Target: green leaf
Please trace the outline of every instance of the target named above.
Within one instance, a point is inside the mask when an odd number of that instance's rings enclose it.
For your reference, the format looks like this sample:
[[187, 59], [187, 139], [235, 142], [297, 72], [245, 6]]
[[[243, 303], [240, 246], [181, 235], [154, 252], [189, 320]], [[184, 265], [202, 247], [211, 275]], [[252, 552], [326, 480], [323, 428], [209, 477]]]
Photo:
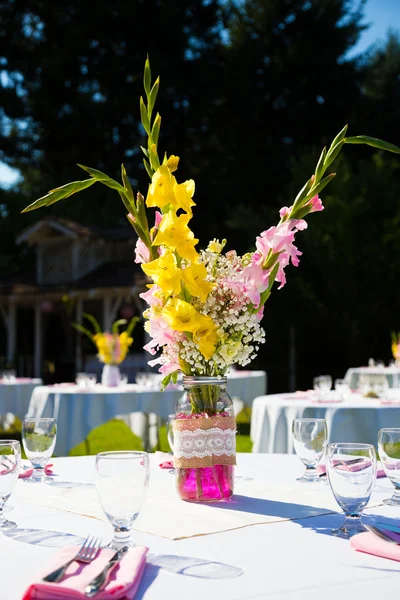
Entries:
[[136, 208], [137, 212], [140, 222], [143, 227], [144, 230], [148, 231], [148, 222], [144, 199], [143, 195], [139, 192], [137, 193]]
[[90, 168], [85, 166], [78, 163], [78, 166], [90, 174], [95, 180], [100, 182], [109, 187], [118, 191], [125, 191], [122, 185], [104, 173], [96, 169]]
[[148, 56], [147, 57], [145, 62], [144, 75], [144, 88], [147, 95], [149, 95], [151, 86], [151, 73], [150, 62]]
[[78, 181], [69, 183], [65, 185], [50, 191], [46, 196], [40, 198], [22, 210], [22, 213], [28, 212], [44, 206], [49, 206], [57, 202], [62, 199], [66, 198], [93, 185], [97, 181], [93, 179]]
[[154, 172], [149, 163], [145, 158], [143, 161], [146, 170], [150, 178], [151, 179], [153, 175], [153, 171]]
[[121, 168], [121, 175], [124, 186], [129, 198], [133, 201], [134, 197], [133, 191], [128, 177], [124, 166], [122, 163]]
[[153, 144], [150, 149], [150, 162], [151, 166], [154, 170], [155, 172], [159, 167], [160, 165], [156, 146], [157, 145]]
[[118, 334], [119, 332], [119, 328], [121, 325], [125, 325], [127, 322], [127, 320], [125, 319], [121, 319], [116, 321], [112, 324], [112, 333], [114, 334]]
[[100, 325], [93, 315], [92, 315], [88, 313], [83, 313], [83, 317], [90, 321], [96, 333], [101, 333], [102, 331]]
[[72, 326], [79, 332], [85, 334], [94, 344], [95, 342], [94, 341], [93, 334], [87, 329], [83, 326], [77, 323], [71, 323]]
[[364, 144], [383, 150], [395, 153], [400, 155], [400, 148], [393, 144], [384, 141], [379, 139], [374, 138], [367, 136], [357, 136], [345, 138], [345, 143], [352, 144]]
[[147, 110], [142, 97], [140, 97], [140, 105], [141, 121], [144, 128], [148, 136], [149, 134], [150, 136], [150, 125]]
[[149, 156], [148, 150], [142, 146], [140, 146], [141, 149], [144, 155], [148, 158]]
[[337, 135], [332, 142], [330, 148], [330, 150], [336, 146], [340, 141], [344, 140], [348, 127], [347, 123], [343, 128]]
[[171, 380], [171, 374], [169, 374], [162, 379], [161, 384], [161, 390], [164, 390], [170, 382]]
[[311, 177], [303, 187], [298, 194], [295, 199], [293, 206], [293, 208], [296, 208], [303, 200], [307, 194], [308, 191], [312, 185], [313, 181]]
[[126, 330], [127, 335], [130, 337], [135, 327], [137, 322], [141, 321], [140, 317], [134, 316], [130, 321]]
[[336, 158], [342, 149], [345, 142], [344, 140], [339, 141], [335, 146], [331, 147], [326, 157], [325, 164], [325, 168], [327, 168]]
[[327, 184], [336, 176], [336, 173], [331, 173], [323, 179], [314, 187], [312, 189], [307, 195], [304, 200], [304, 204], [307, 202], [321, 191], [322, 191]]
[[159, 113], [158, 112], [153, 123], [152, 129], [151, 132], [151, 137], [153, 141], [157, 146], [158, 142], [161, 123], [161, 117]]
[[171, 375], [172, 380], [175, 385], [177, 383], [178, 375], [178, 371], [174, 371]]
[[327, 151], [325, 146], [322, 151], [318, 162], [315, 171], [315, 180], [318, 182], [323, 175], [325, 171], [324, 163], [325, 161]]
[[149, 100], [149, 106], [148, 111], [149, 109], [149, 115], [151, 115], [154, 107], [158, 92], [160, 80], [158, 76], [151, 90]]

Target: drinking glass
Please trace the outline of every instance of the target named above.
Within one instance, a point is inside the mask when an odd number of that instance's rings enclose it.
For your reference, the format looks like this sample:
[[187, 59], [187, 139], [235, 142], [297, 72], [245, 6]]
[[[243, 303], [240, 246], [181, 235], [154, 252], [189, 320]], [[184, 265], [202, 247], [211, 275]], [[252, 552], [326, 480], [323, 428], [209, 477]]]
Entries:
[[86, 383], [87, 381], [86, 377], [86, 373], [84, 373], [80, 372], [82, 373], [77, 373], [76, 376], [75, 380], [76, 384], [80, 387], [86, 387]]
[[298, 482], [312, 483], [322, 482], [316, 470], [316, 466], [324, 453], [327, 442], [327, 426], [325, 419], [302, 418], [293, 420], [293, 440], [295, 451], [305, 466], [306, 470], [302, 477], [297, 479]]
[[395, 490], [393, 496], [383, 501], [387, 505], [400, 507], [400, 428], [384, 428], [379, 430], [378, 435], [378, 444], [379, 456], [384, 468], [385, 474], [394, 486]]
[[12, 383], [16, 381], [16, 371], [12, 369], [6, 369], [0, 373], [0, 380], [1, 378], [4, 383]]
[[22, 432], [22, 440], [24, 449], [27, 457], [31, 462], [33, 469], [32, 477], [25, 480], [28, 482], [37, 482], [46, 480], [45, 471], [45, 467], [48, 461], [52, 456], [56, 442], [57, 424], [55, 418], [28, 418], [23, 421]]
[[97, 375], [94, 373], [85, 373], [85, 381], [86, 387], [91, 387], [96, 385], [97, 381]]
[[149, 475], [149, 462], [147, 452], [117, 451], [115, 452], [104, 452], [96, 455], [96, 487], [100, 503], [107, 518], [113, 526], [114, 532], [113, 547], [118, 549], [124, 546], [134, 546], [131, 537], [131, 527], [138, 516], [142, 507], [148, 485]]
[[336, 501], [345, 513], [345, 521], [339, 529], [332, 530], [332, 535], [347, 539], [358, 533], [367, 531], [361, 522], [361, 514], [363, 509], [368, 503], [376, 476], [376, 456], [374, 446], [369, 444], [347, 443], [328, 444], [327, 453], [327, 472], [329, 483]]
[[120, 386], [126, 386], [128, 383], [128, 375], [123, 373], [121, 373], [120, 376]]
[[3, 515], [4, 505], [13, 491], [17, 482], [20, 468], [21, 454], [21, 450], [19, 442], [14, 440], [4, 440], [0, 442], [0, 530], [10, 529], [16, 527], [16, 522], [8, 521]]
[[334, 385], [335, 389], [343, 400], [347, 399], [350, 395], [351, 394], [350, 387], [348, 383], [345, 379], [336, 379]]
[[332, 387], [332, 380], [331, 376], [327, 375], [320, 375], [322, 376], [315, 377], [313, 380], [313, 387], [315, 391], [320, 392], [320, 396], [323, 398], [324, 397], [328, 394]]

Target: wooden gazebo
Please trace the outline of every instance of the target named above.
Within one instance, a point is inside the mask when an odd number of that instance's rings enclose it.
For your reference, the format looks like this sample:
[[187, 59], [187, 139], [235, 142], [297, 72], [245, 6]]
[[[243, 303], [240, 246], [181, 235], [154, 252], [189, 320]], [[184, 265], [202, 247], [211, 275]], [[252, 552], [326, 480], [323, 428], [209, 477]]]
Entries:
[[[0, 281], [0, 310], [7, 335], [6, 361], [18, 365], [17, 357], [24, 353], [18, 349], [18, 323], [20, 311], [29, 310], [34, 312], [28, 321], [33, 321], [33, 375], [39, 377], [46, 354], [46, 336], [50, 337], [55, 332], [45, 330], [45, 322], [50, 314], [58, 314], [60, 326], [64, 323], [64, 352], [74, 361], [76, 370], [82, 370], [81, 342], [70, 326], [71, 321], [82, 322], [82, 312], [89, 312], [96, 315], [105, 330], [109, 330], [112, 322], [118, 316], [140, 314], [143, 309], [138, 293], [145, 290], [145, 280], [140, 267], [134, 263], [134, 247], [136, 235], [129, 225], [125, 227], [103, 228], [82, 225], [65, 219], [51, 217], [41, 221], [21, 233], [17, 240], [17, 244], [27, 244], [34, 247], [36, 252], [36, 272]], [[19, 372], [27, 369], [20, 367]]]

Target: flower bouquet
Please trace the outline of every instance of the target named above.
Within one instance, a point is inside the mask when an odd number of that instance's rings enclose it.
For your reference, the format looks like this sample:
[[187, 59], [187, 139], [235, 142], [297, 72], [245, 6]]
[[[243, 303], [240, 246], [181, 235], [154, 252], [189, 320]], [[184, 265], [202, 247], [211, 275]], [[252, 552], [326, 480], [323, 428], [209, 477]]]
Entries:
[[[183, 499], [199, 501], [225, 500], [233, 494], [233, 467], [235, 463], [235, 424], [232, 403], [225, 391], [225, 374], [231, 364], [246, 365], [254, 358], [266, 337], [260, 324], [265, 305], [276, 281], [282, 289], [286, 281], [286, 269], [290, 264], [298, 266], [301, 253], [294, 243], [296, 234], [307, 228], [306, 216], [324, 209], [319, 194], [336, 175], [325, 173], [346, 144], [365, 144], [400, 154], [400, 148], [368, 136], [347, 137], [347, 125], [335, 137], [330, 147], [323, 149], [314, 172], [297, 195], [292, 205], [281, 209], [279, 223], [261, 232], [255, 241], [255, 250], [240, 257], [235, 250], [225, 251], [226, 241], [212, 240], [202, 252], [196, 248], [198, 241], [190, 228], [195, 188], [193, 179], [178, 183], [175, 175], [180, 159], [174, 155], [159, 157], [158, 146], [161, 118], [158, 112], [154, 118], [154, 107], [159, 87], [159, 78], [152, 84], [150, 65], [147, 59], [144, 72], [145, 99], [140, 98], [141, 121], [147, 137], [146, 147], [142, 147], [145, 168], [151, 180], [146, 197], [139, 193], [135, 196], [123, 165], [121, 184], [98, 170], [78, 165], [91, 175], [89, 179], [73, 182], [57, 188], [27, 207], [25, 211], [47, 206], [100, 182], [118, 192], [124, 204], [128, 219], [137, 233], [136, 259], [151, 282], [147, 291], [141, 295], [148, 305], [144, 315], [147, 320], [145, 327], [151, 340], [144, 348], [152, 355], [159, 355], [148, 363], [157, 366], [164, 376], [163, 385], [176, 380], [178, 372], [182, 371], [185, 392], [178, 404], [174, 424], [174, 457], [178, 490]], [[155, 209], [150, 226], [148, 209]]]
[[395, 361], [396, 366], [400, 368], [400, 332], [396, 333], [397, 332], [392, 332], [391, 336], [392, 340], [391, 348], [392, 350], [392, 354]]
[[118, 386], [120, 382], [120, 375], [119, 366], [125, 359], [133, 340], [131, 336], [133, 330], [139, 318], [134, 316], [130, 321], [126, 330], [119, 334], [119, 327], [127, 324], [127, 319], [122, 319], [118, 320], [113, 323], [111, 329], [111, 333], [107, 332], [102, 332], [98, 321], [90, 314], [84, 312], [83, 316], [90, 321], [95, 332], [93, 333], [81, 324], [77, 323], [72, 324], [76, 330], [84, 334], [96, 345], [100, 362], [104, 364], [101, 381], [103, 385], [114, 387]]

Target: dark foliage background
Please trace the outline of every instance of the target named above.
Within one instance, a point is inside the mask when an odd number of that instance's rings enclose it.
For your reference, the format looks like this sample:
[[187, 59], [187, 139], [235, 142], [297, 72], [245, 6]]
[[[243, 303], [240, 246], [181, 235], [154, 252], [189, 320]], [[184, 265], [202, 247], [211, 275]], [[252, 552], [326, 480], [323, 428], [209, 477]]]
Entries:
[[[347, 122], [351, 135], [366, 134], [400, 144], [400, 41], [394, 36], [357, 59], [347, 60], [346, 53], [356, 42], [361, 31], [363, 1], [337, 0], [107, 0], [4, 0], [0, 2], [0, 159], [21, 172], [21, 180], [11, 191], [0, 191], [0, 277], [33, 268], [30, 252], [15, 245], [15, 235], [45, 213], [19, 214], [22, 207], [56, 186], [82, 177], [75, 163], [82, 162], [117, 177], [123, 161], [134, 185], [145, 193], [148, 183], [138, 147], [143, 140], [138, 102], [142, 89], [142, 73], [146, 53], [150, 55], [153, 73], [161, 76], [161, 89], [157, 105], [162, 117], [161, 149], [180, 155], [179, 181], [192, 176], [196, 182], [194, 230], [204, 246], [211, 237], [228, 237], [229, 246], [243, 252], [252, 249], [256, 235], [277, 221], [279, 206], [288, 205], [315, 167], [320, 151]], [[398, 276], [400, 267], [399, 208], [400, 160], [362, 147], [346, 147], [346, 155], [335, 164], [337, 179], [322, 195], [326, 211], [309, 218], [309, 229], [296, 238], [304, 254], [299, 269], [290, 268], [287, 287], [270, 297], [264, 319], [268, 340], [255, 365], [268, 370], [270, 391], [286, 389], [294, 383], [294, 366], [298, 388], [310, 386], [313, 375], [326, 371], [341, 377], [349, 366], [364, 365], [370, 356], [390, 360], [390, 330], [400, 329]], [[116, 194], [97, 186], [78, 196], [47, 209], [51, 213], [94, 224], [125, 222], [124, 210]]]

